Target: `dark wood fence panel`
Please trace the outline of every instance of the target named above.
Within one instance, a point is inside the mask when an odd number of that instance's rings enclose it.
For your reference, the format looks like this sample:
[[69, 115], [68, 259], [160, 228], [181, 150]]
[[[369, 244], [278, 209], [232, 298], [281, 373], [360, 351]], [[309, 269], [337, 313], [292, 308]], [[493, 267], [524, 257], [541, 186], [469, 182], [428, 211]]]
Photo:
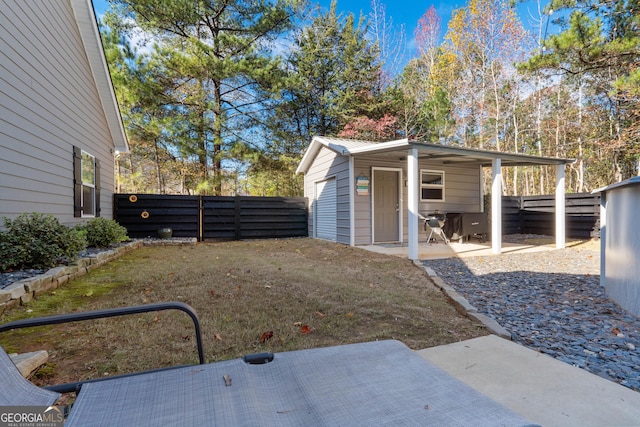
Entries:
[[202, 216], [203, 226], [201, 240], [238, 240], [236, 229], [239, 225], [239, 221], [236, 223], [236, 197], [230, 197], [220, 196], [216, 197], [210, 196], [206, 196], [202, 198]]
[[158, 229], [166, 227], [173, 228], [175, 237], [196, 237], [200, 240], [230, 240], [264, 238], [306, 237], [308, 233], [307, 198], [263, 197], [185, 196], [115, 194], [114, 217], [119, 223], [128, 228], [130, 237], [140, 237], [155, 236]]
[[[521, 233], [530, 234], [555, 235], [555, 195], [550, 195], [537, 196], [503, 197], [503, 224], [505, 234]], [[566, 194], [566, 237], [582, 238], [599, 237], [600, 196], [589, 193]], [[518, 211], [514, 209], [515, 204], [519, 206]]]
[[114, 219], [128, 230], [128, 235], [135, 238], [156, 237], [158, 229], [168, 227], [172, 228], [174, 237], [199, 237], [199, 212], [200, 200], [198, 196], [163, 195], [143, 194], [114, 194]]
[[308, 225], [307, 202], [306, 198], [253, 197], [240, 197], [236, 207], [236, 217], [240, 225], [238, 231], [240, 235], [236, 238], [243, 239], [260, 238], [264, 236], [275, 237], [306, 237], [308, 233]]
[[521, 233], [522, 225], [520, 212], [521, 206], [520, 197], [511, 197], [507, 196], [502, 198], [502, 230], [503, 234], [516, 234]]

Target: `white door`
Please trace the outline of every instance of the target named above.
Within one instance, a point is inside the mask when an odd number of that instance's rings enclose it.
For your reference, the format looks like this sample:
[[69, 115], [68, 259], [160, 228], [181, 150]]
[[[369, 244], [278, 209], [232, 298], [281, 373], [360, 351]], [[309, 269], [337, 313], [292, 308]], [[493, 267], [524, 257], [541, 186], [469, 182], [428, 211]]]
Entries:
[[315, 214], [314, 218], [315, 226], [315, 237], [333, 241], [337, 240], [337, 225], [336, 217], [337, 203], [336, 180], [332, 179], [325, 181], [317, 182], [315, 188]]

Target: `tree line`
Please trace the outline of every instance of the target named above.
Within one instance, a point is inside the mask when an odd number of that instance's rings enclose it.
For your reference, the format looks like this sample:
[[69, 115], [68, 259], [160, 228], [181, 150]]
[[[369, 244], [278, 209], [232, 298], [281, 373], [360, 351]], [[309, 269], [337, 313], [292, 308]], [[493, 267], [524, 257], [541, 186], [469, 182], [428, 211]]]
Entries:
[[[639, 0], [551, 0], [546, 6], [538, 3], [537, 18], [526, 29], [510, 0], [471, 0], [453, 13], [445, 29], [433, 6], [418, 18], [414, 39], [418, 49], [413, 58], [406, 58], [407, 34], [388, 17], [381, 0], [372, 0], [369, 15], [338, 14], [335, 0], [327, 11], [303, 0], [110, 0], [110, 8], [100, 22], [104, 48], [131, 149], [116, 159], [117, 192], [228, 195], [238, 194], [291, 196], [302, 194], [302, 178], [294, 172], [313, 135], [383, 141], [404, 138], [455, 146], [576, 159], [569, 167], [566, 180], [568, 192], [585, 192], [638, 174], [640, 126], [640, 30]], [[554, 187], [554, 174], [543, 167], [514, 167], [505, 169], [504, 194], [528, 195], [551, 192]]]

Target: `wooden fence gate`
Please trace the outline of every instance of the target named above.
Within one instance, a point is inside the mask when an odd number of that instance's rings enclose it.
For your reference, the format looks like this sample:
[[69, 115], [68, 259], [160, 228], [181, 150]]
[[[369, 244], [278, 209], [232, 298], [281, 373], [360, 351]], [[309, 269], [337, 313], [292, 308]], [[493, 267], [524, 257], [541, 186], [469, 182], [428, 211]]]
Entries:
[[139, 194], [114, 194], [114, 219], [121, 225], [127, 228], [129, 236], [135, 238], [156, 237], [159, 229], [168, 227], [172, 229], [174, 237], [196, 237], [199, 241], [208, 240], [232, 240], [270, 238], [303, 237], [308, 236], [307, 198], [262, 197], [238, 196], [234, 197], [218, 196], [194, 196]]

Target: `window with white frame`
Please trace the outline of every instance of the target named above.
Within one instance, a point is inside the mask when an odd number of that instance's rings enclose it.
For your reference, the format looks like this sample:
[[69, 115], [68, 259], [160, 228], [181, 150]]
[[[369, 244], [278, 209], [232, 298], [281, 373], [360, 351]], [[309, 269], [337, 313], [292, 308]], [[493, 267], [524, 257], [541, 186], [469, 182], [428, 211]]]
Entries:
[[95, 216], [96, 212], [96, 178], [95, 157], [86, 152], [82, 151], [81, 165], [82, 177], [82, 216]]
[[444, 201], [445, 199], [444, 191], [445, 179], [445, 175], [444, 171], [424, 170], [420, 170], [420, 201]]

